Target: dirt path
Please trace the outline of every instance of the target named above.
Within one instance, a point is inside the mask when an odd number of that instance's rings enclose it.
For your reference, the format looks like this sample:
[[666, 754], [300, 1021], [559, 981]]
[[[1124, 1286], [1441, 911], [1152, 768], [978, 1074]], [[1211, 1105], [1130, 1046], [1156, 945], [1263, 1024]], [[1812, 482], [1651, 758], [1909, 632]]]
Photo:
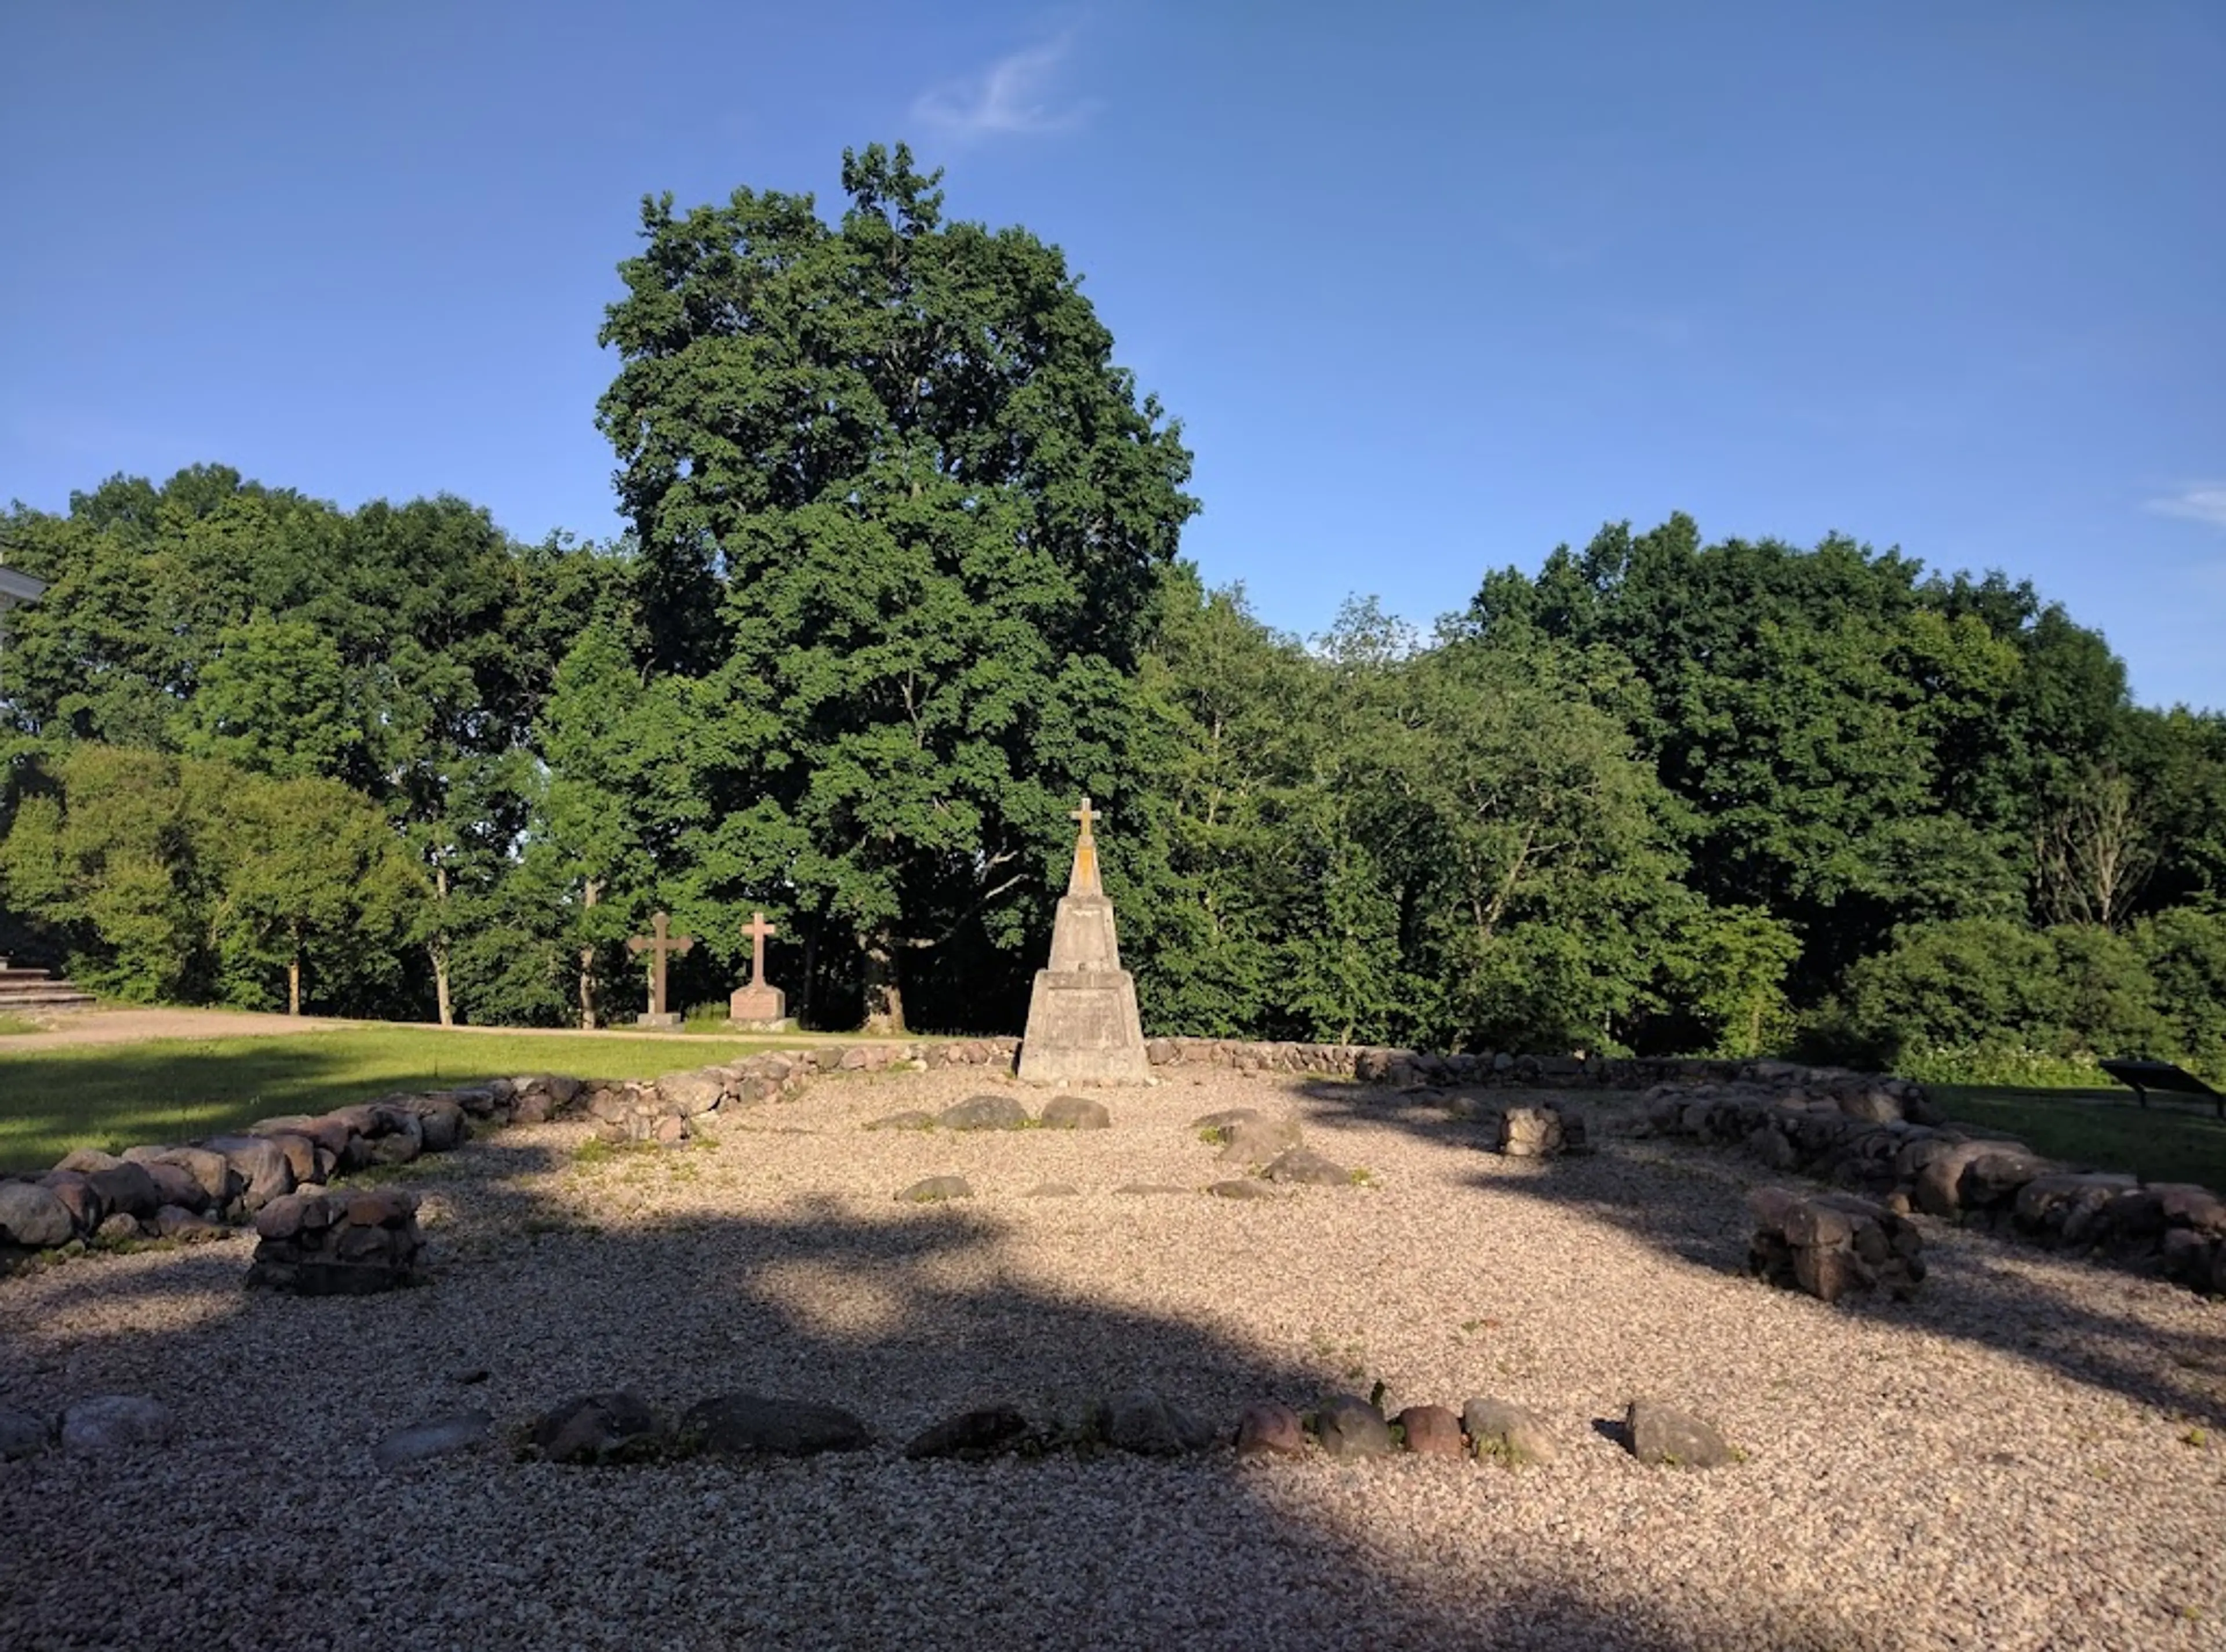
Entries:
[[341, 1020], [202, 1008], [118, 1007], [67, 1012], [43, 1019], [44, 1029], [36, 1032], [0, 1036], [0, 1059], [13, 1052], [41, 1052], [61, 1046], [131, 1043], [159, 1039], [282, 1036], [332, 1030], [355, 1024]]
[[[636, 1038], [670, 1041], [695, 1036], [666, 1030], [619, 1027], [587, 1032], [576, 1028], [459, 1026], [443, 1029], [435, 1023], [409, 1023], [323, 1017], [303, 1017], [209, 1008], [115, 1007], [62, 1013], [42, 1018], [44, 1031], [0, 1036], [0, 1061], [14, 1052], [41, 1052], [59, 1047], [133, 1043], [154, 1039], [285, 1036], [347, 1029], [408, 1030], [501, 1035], [568, 1036], [587, 1039]], [[805, 1044], [835, 1037], [848, 1044], [862, 1041], [859, 1034], [782, 1033], [779, 1042]]]

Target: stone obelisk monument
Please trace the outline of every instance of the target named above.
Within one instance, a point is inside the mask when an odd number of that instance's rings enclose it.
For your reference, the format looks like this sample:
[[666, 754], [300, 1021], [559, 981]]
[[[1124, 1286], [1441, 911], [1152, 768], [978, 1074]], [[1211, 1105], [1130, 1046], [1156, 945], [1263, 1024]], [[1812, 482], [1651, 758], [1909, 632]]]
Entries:
[[1097, 816], [1086, 796], [1073, 816], [1080, 827], [1068, 892], [1059, 902], [1048, 967], [1036, 973], [1018, 1072], [1022, 1080], [1043, 1083], [1110, 1084], [1151, 1082], [1133, 979], [1120, 965], [1113, 909], [1102, 887], [1092, 827]]

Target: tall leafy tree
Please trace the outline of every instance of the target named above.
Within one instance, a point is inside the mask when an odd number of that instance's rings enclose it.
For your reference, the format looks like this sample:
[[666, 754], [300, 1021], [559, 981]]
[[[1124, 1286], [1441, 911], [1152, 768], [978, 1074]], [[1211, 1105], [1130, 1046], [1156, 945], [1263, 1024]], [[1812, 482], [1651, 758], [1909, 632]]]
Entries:
[[725, 912], [713, 936], [730, 946], [750, 900], [784, 906], [812, 945], [855, 948], [871, 1026], [901, 1026], [905, 964], [966, 931], [1008, 950], [1037, 930], [1076, 791], [1117, 792], [1137, 715], [1130, 678], [1164, 568], [1194, 502], [1181, 491], [1191, 465], [1176, 430], [1111, 358], [1112, 340], [1058, 251], [1022, 230], [944, 221], [936, 175], [918, 173], [906, 149], [845, 153], [846, 213], [830, 226], [807, 197], [738, 189], [728, 203], [676, 213], [670, 196], [644, 203], [642, 252], [620, 265], [628, 294], [611, 307], [601, 336], [623, 364], [599, 409], [638, 537], [652, 661], [696, 681], [697, 785], [718, 819], [691, 848], [696, 903]]

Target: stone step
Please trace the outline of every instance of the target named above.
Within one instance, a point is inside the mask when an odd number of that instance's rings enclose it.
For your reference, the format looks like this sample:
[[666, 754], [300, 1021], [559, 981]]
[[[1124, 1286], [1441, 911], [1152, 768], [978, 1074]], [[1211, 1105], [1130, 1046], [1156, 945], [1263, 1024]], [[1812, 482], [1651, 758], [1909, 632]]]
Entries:
[[96, 1001], [92, 996], [63, 984], [32, 990], [0, 993], [0, 1012], [29, 1009], [70, 1009], [92, 1007]]
[[90, 1007], [94, 1001], [66, 979], [55, 978], [49, 970], [0, 964], [0, 1009], [41, 1008], [71, 1008]]

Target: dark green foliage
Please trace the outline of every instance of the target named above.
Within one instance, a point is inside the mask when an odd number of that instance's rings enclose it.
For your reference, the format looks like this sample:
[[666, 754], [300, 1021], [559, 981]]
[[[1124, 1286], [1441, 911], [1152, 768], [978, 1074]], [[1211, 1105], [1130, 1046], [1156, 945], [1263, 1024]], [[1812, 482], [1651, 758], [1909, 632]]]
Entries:
[[1180, 490], [1191, 464], [1176, 431], [1110, 359], [1111, 341], [1058, 253], [1023, 231], [943, 221], [935, 180], [876, 145], [844, 157], [849, 210], [830, 226], [808, 199], [739, 189], [728, 204], [676, 213], [669, 197], [644, 205], [644, 251], [620, 267], [629, 294], [611, 308], [602, 336], [623, 363], [599, 415], [619, 454], [620, 499], [637, 525], [651, 664], [678, 678], [690, 723], [690, 791], [707, 816], [658, 869], [673, 875], [674, 910], [731, 960], [753, 904], [773, 909], [813, 950], [840, 947], [858, 960], [874, 1024], [902, 1026], [901, 975], [964, 931], [1008, 953], [1040, 931], [1074, 797], [1087, 790], [1122, 810], [1138, 715], [1130, 678], [1162, 569], [1194, 504]]
[[[432, 899], [410, 902], [404, 944], [419, 951], [430, 970], [417, 969], [369, 944], [318, 988], [326, 1007], [448, 1017], [452, 998], [551, 1014], [556, 1006], [518, 987], [517, 951], [550, 944], [558, 922], [500, 893], [515, 870], [537, 775], [527, 739], [558, 658], [591, 613], [626, 610], [623, 562], [557, 542], [523, 547], [501, 534], [481, 511], [453, 498], [368, 505], [352, 514], [207, 466], [181, 472], [161, 487], [121, 477], [73, 499], [67, 518], [15, 508], [1, 524], [11, 561], [53, 582], [41, 602], [10, 614], [7, 677], [16, 792], [40, 788], [38, 757], [92, 744], [206, 759], [283, 781], [330, 780], [377, 805], [391, 833], [420, 868]], [[153, 830], [148, 811], [190, 810], [188, 781], [166, 804], [158, 783], [126, 787], [141, 816], [95, 893], [60, 893], [59, 905], [11, 901], [7, 942], [41, 955], [78, 950], [99, 983], [133, 994], [239, 996], [239, 968], [220, 990], [206, 934], [175, 937], [169, 963], [146, 969], [86, 952], [89, 922], [120, 937], [127, 904], [143, 939], [118, 956], [151, 960], [169, 907], [156, 867], [175, 865], [178, 829]], [[499, 950], [479, 939], [506, 915], [535, 928]], [[107, 811], [104, 785], [84, 772], [74, 781], [96, 818]], [[474, 969], [500, 975], [458, 979], [451, 963], [460, 947]], [[18, 821], [26, 841], [51, 827], [45, 810]], [[316, 809], [353, 821], [336, 793], [320, 793]], [[366, 847], [351, 864], [368, 879], [383, 861]], [[366, 888], [360, 907], [385, 913], [393, 902]], [[0, 797], [0, 826], [14, 794]]]
[[642, 977], [623, 945], [661, 906], [700, 942], [671, 978], [679, 1003], [716, 1003], [739, 978], [754, 908], [778, 924], [773, 973], [811, 1023], [1013, 1029], [1065, 873], [1078, 793], [1108, 811], [1104, 871], [1152, 1031], [1446, 1046], [1758, 1052], [1786, 1047], [1943, 1070], [1962, 1051], [1999, 1070], [2133, 1052], [2226, 1067], [2226, 717], [2137, 708], [2104, 639], [2000, 574], [1943, 575], [1850, 539], [1708, 543], [1685, 516], [1485, 575], [1471, 607], [1427, 638], [1361, 601], [1312, 644], [1278, 635], [1175, 558], [1191, 461], [1178, 429], [1135, 384], [1062, 255], [1024, 231], [945, 220], [936, 178], [878, 145], [845, 156], [839, 221], [804, 197], [747, 190], [687, 212], [653, 199], [601, 334], [620, 365], [598, 409], [633, 533], [619, 550], [516, 542], [455, 497], [340, 510], [213, 466], [101, 485], [59, 517], [15, 507], [0, 522], [9, 559], [53, 586], [11, 617], [0, 750], [0, 942], [119, 996], [283, 1003], [293, 975], [319, 1008], [538, 1024], [631, 1010]]

